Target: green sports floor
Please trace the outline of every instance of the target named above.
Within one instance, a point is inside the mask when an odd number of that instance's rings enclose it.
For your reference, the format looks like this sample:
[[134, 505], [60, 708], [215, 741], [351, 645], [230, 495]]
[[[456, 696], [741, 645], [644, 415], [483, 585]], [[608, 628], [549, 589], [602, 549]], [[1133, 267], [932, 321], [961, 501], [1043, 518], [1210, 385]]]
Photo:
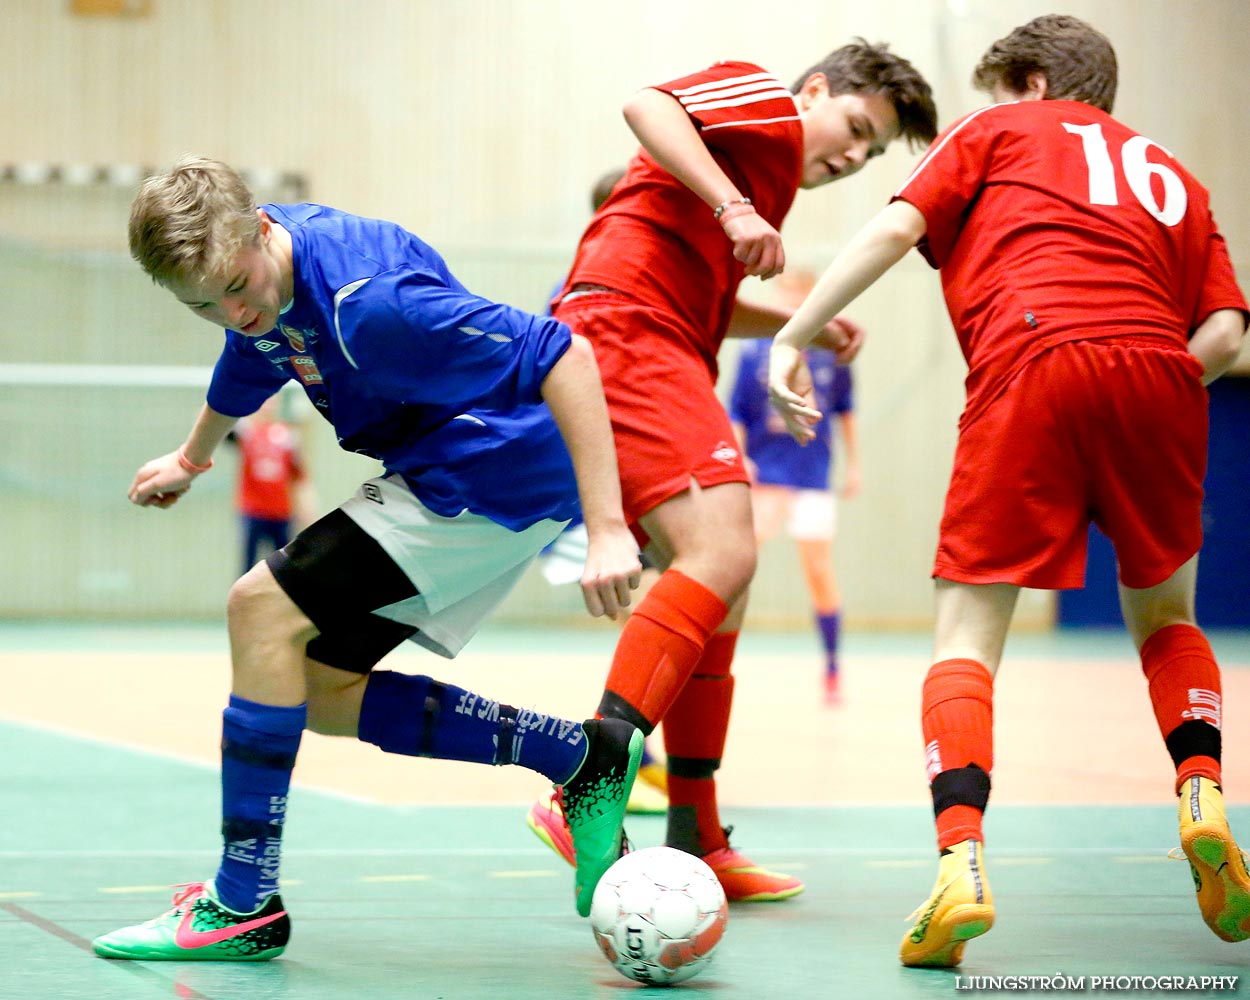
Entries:
[[[282, 959], [262, 965], [109, 962], [92, 956], [88, 941], [98, 933], [153, 916], [167, 906], [171, 884], [211, 874], [217, 857], [218, 778], [212, 765], [77, 733], [48, 720], [0, 720], [0, 816], [0, 997], [27, 1000], [142, 1000], [165, 997], [205, 1000], [419, 1000], [537, 1000], [672, 995], [671, 989], [638, 986], [618, 976], [600, 957], [571, 903], [571, 872], [524, 827], [524, 803], [432, 805], [379, 803], [301, 785], [292, 792], [284, 867], [284, 898], [293, 918], [293, 940]], [[861, 771], [847, 803], [732, 805], [723, 818], [748, 832], [753, 859], [802, 876], [807, 893], [785, 903], [732, 906], [726, 935], [708, 972], [678, 989], [706, 998], [911, 998], [966, 995], [969, 976], [1237, 976], [1239, 994], [1250, 969], [1250, 943], [1226, 945], [1200, 923], [1186, 864], [1165, 859], [1176, 838], [1173, 804], [995, 803], [987, 818], [987, 864], [997, 906], [997, 926], [970, 946], [959, 971], [906, 970], [897, 965], [896, 950], [908, 913], [925, 897], [935, 872], [930, 812], [922, 800], [875, 806], [870, 771]], [[1091, 662], [1123, 656], [1105, 637], [1025, 640], [1025, 653]], [[851, 636], [846, 644], [849, 664], [925, 656], [922, 637], [872, 641]], [[40, 645], [52, 632], [0, 628], [6, 686], [25, 681], [14, 651]], [[1250, 641], [1234, 634], [1216, 642], [1231, 679], [1250, 667]], [[662, 841], [662, 818], [631, 817], [629, 834], [640, 847]], [[1250, 832], [1250, 806], [1229, 808], [1234, 831]], [[581, 639], [533, 634], [525, 642], [562, 648]], [[516, 643], [514, 633], [485, 638], [486, 652]], [[766, 654], [767, 636], [744, 641], [747, 657]], [[1226, 729], [1225, 741], [1244, 751], [1245, 732]], [[125, 644], [139, 634], [106, 632], [107, 642]], [[100, 633], [78, 633], [82, 643], [97, 642]]]

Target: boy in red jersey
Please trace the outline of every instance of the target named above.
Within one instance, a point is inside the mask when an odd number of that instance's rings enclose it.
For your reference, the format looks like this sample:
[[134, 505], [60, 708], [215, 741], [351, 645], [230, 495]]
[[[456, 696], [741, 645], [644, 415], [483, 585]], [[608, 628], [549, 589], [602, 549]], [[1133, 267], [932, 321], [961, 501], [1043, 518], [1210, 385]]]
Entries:
[[797, 350], [914, 245], [940, 271], [948, 307], [969, 367], [967, 398], [934, 568], [937, 613], [934, 660], [922, 692], [922, 726], [941, 854], [938, 882], [900, 946], [904, 965], [958, 965], [966, 941], [990, 929], [995, 913], [981, 858], [982, 817], [990, 793], [992, 686], [1020, 586], [1056, 590], [1082, 586], [1088, 522], [1093, 519], [1116, 545], [1124, 620], [1140, 656], [1157, 722], [1176, 769], [1182, 847], [1191, 864], [1203, 920], [1225, 941], [1250, 938], [1250, 877], [1226, 822], [1220, 784], [1220, 672], [1193, 613], [1208, 422], [1205, 389], [1237, 357], [1248, 312], [1203, 188], [1166, 150], [1110, 117], [1116, 82], [1115, 53], [1102, 35], [1076, 18], [1050, 14], [1018, 28], [986, 51], [973, 79], [999, 103], [972, 113], [945, 130], [888, 206], [848, 244], [775, 340], [769, 391], [797, 439], [811, 438], [807, 375]]
[[[745, 274], [767, 278], [781, 272], [785, 262], [779, 229], [797, 191], [851, 175], [898, 137], [923, 143], [934, 137], [936, 114], [929, 87], [907, 60], [861, 40], [833, 52], [798, 79], [792, 91], [754, 63], [727, 62], [640, 92], [625, 105], [624, 115], [643, 146], [587, 229], [553, 314], [591, 341], [603, 378], [615, 437], [626, 515], [649, 556], [663, 572], [623, 629], [599, 708], [601, 716], [627, 719], [648, 733], [663, 719], [670, 803], [666, 843], [707, 860], [732, 900], [774, 900], [794, 895], [804, 888], [798, 879], [765, 871], [730, 848], [717, 811], [714, 780], [725, 743], [733, 685], [730, 667], [756, 557], [748, 479], [727, 414], [714, 393], [717, 351], [724, 336], [772, 336], [786, 317], [781, 311], [737, 302], [736, 291]], [[558, 795], [531, 808], [529, 825], [549, 844], [570, 858]], [[850, 358], [859, 332], [849, 321], [832, 321], [822, 342]]]

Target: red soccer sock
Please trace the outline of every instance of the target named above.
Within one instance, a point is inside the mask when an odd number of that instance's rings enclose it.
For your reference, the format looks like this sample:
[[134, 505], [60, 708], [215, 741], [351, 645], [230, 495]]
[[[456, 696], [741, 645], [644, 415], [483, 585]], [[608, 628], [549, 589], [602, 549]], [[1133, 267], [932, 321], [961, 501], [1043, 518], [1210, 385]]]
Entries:
[[993, 677], [984, 665], [972, 659], [950, 659], [934, 664], [927, 673], [922, 692], [922, 730], [925, 743], [926, 765], [933, 793], [939, 850], [968, 839], [983, 841], [982, 820], [989, 794], [989, 775], [992, 769], [992, 707]]
[[599, 714], [626, 719], [650, 733], [671, 707], [703, 655], [706, 643], [728, 614], [728, 607], [716, 594], [692, 578], [672, 569], [663, 573], [628, 620], [618, 641], [600, 707]]
[[1187, 623], [1161, 628], [1148, 638], [1141, 648], [1142, 667], [1149, 684], [1149, 693], [1159, 728], [1177, 769], [1176, 787], [1178, 791], [1185, 781], [1195, 776], [1205, 776], [1220, 784], [1222, 689], [1220, 672], [1209, 644], [1200, 629]]
[[719, 818], [714, 773], [719, 768], [725, 745], [731, 711], [734, 683], [731, 668], [739, 632], [734, 631], [712, 635], [688, 682], [664, 717], [664, 738], [669, 778], [670, 822], [667, 843], [702, 856], [726, 846], [727, 840]]

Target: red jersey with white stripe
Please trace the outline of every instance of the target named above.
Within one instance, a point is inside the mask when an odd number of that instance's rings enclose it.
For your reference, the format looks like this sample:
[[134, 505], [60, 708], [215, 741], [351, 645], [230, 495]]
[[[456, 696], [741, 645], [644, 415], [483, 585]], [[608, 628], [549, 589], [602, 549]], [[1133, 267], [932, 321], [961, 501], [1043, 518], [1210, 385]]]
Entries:
[[292, 486], [304, 476], [292, 429], [285, 423], [255, 420], [242, 422], [236, 427], [235, 434], [239, 449], [240, 465], [236, 493], [236, 505], [240, 513], [250, 517], [274, 520], [283, 520], [291, 518], [293, 503]]
[[1224, 242], [1211, 215], [1208, 193], [1167, 150], [1093, 107], [1080, 102], [1044, 100], [995, 105], [971, 113], [942, 133], [895, 196], [910, 202], [925, 215], [927, 232], [918, 249], [941, 273], [947, 305], [969, 367], [966, 420], [994, 398], [1021, 365], [1059, 342], [1117, 336], [1145, 337], [1184, 351], [1189, 335], [1211, 312], [1223, 308], [1246, 309]]
[[[593, 218], [582, 239], [564, 291], [579, 282], [607, 286], [669, 313], [677, 320], [689, 344], [715, 370], [715, 356], [726, 331], [744, 269], [733, 257], [733, 245], [707, 205], [642, 149], [630, 163], [625, 177]], [[680, 101], [719, 166], [770, 224], [779, 230], [801, 182], [803, 133], [794, 96], [775, 76], [748, 62], [723, 62], [691, 75], [654, 87]]]

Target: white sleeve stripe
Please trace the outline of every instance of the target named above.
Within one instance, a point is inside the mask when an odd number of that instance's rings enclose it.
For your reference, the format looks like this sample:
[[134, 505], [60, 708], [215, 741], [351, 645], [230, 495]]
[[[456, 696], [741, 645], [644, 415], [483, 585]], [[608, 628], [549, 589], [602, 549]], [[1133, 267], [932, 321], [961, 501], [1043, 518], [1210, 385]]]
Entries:
[[778, 81], [770, 79], [736, 86], [721, 88], [696, 95], [680, 96], [679, 101], [684, 105], [694, 104], [710, 100], [716, 100], [753, 92], [770, 91], [775, 91], [779, 85]]
[[787, 90], [776, 90], [729, 99], [709, 101], [705, 103], [690, 105], [684, 109], [691, 114], [697, 112], [727, 107], [735, 107], [753, 103], [760, 103], [783, 98], [793, 100], [793, 95]]
[[696, 85], [686, 88], [679, 88], [670, 92], [675, 96], [680, 97], [695, 94], [728, 86], [733, 86], [759, 80], [777, 80], [772, 74], [765, 72], [723, 79]]
[[344, 286], [337, 291], [334, 297], [334, 321], [336, 337], [341, 351], [353, 368], [359, 369], [358, 365], [347, 349], [342, 336], [339, 317], [339, 312], [342, 301], [368, 282], [371, 278], [363, 278]]
[[766, 119], [744, 120], [738, 120], [725, 122], [704, 126], [702, 131], [706, 132], [715, 129], [731, 127], [759, 125], [763, 125], [791, 121], [800, 121], [800, 115], [795, 115]]
[[934, 148], [930, 149], [904, 182], [902, 186], [896, 191], [894, 197], [900, 197], [907, 187], [936, 156], [954, 136], [958, 134], [965, 126], [985, 112], [993, 109], [997, 105], [990, 105], [970, 114], [944, 137], [941, 143]]

